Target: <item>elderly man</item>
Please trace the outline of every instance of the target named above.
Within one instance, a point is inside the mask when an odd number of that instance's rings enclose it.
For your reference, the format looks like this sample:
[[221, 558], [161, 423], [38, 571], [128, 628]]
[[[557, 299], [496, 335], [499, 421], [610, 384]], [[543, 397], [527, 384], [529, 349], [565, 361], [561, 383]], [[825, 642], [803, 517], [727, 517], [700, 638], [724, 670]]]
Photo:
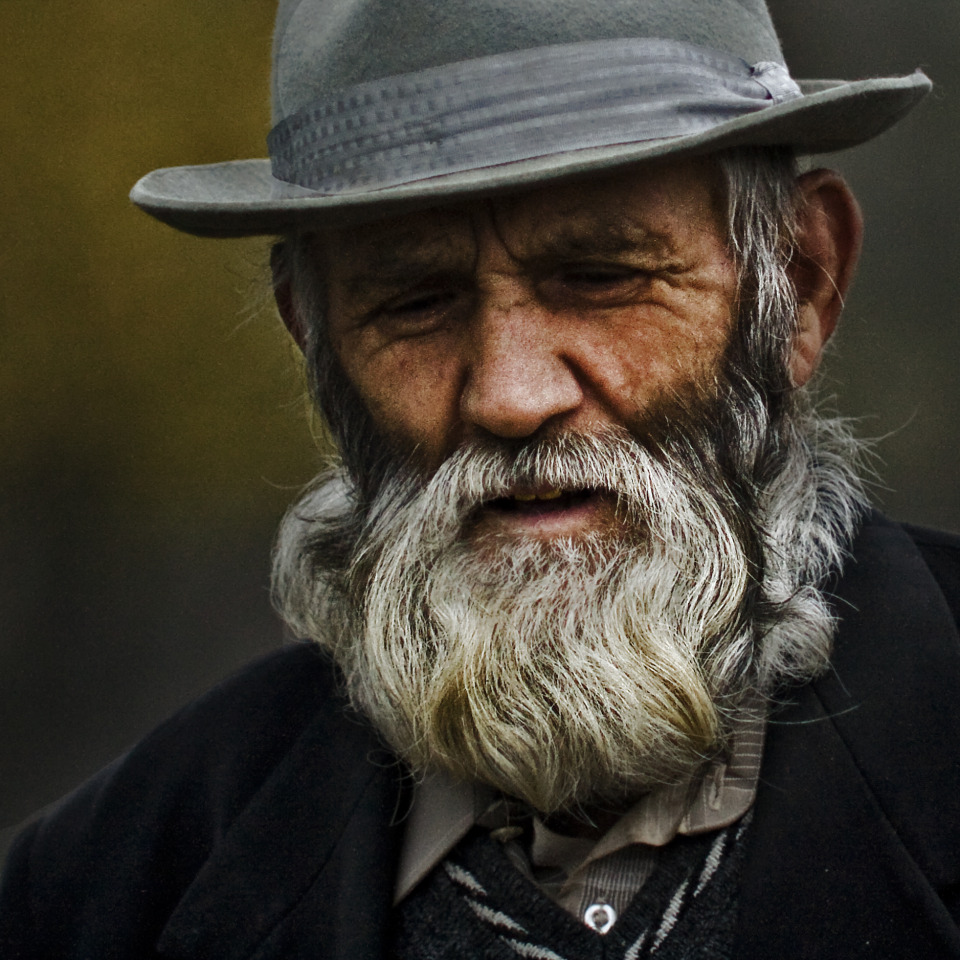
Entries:
[[0, 924], [4, 956], [233, 958], [960, 957], [960, 769], [958, 765], [960, 542], [893, 524], [865, 508], [855, 440], [814, 410], [808, 390], [853, 274], [862, 229], [857, 205], [840, 176], [821, 168], [799, 174], [795, 155], [854, 145], [888, 128], [927, 92], [925, 77], [796, 83], [787, 73], [763, 0], [601, 0], [593, 5], [405, 0], [282, 0], [276, 25], [271, 159], [154, 172], [134, 187], [133, 201], [172, 225], [203, 235], [278, 234], [272, 262], [279, 313], [306, 356], [317, 402], [337, 441], [341, 458], [290, 512], [278, 539], [274, 582], [279, 609], [303, 643], [276, 653], [188, 708], [23, 834], [10, 858]]

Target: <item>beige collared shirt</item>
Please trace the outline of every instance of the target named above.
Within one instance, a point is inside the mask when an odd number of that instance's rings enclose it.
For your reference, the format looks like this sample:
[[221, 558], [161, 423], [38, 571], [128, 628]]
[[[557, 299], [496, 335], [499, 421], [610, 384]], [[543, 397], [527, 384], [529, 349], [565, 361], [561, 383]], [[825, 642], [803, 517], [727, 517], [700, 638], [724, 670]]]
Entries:
[[441, 772], [430, 775], [417, 787], [402, 850], [394, 901], [399, 903], [454, 847], [475, 824], [485, 826], [503, 843], [509, 858], [553, 900], [592, 927], [608, 929], [654, 870], [658, 850], [678, 835], [692, 835], [718, 830], [742, 818], [753, 804], [757, 788], [766, 721], [755, 705], [750, 705], [735, 725], [729, 753], [711, 762], [697, 777], [674, 786], [658, 788], [640, 799], [598, 840], [566, 836], [548, 828], [538, 816], [533, 816], [533, 838], [528, 851], [514, 841], [519, 829], [509, 825], [509, 804], [489, 788], [455, 781]]

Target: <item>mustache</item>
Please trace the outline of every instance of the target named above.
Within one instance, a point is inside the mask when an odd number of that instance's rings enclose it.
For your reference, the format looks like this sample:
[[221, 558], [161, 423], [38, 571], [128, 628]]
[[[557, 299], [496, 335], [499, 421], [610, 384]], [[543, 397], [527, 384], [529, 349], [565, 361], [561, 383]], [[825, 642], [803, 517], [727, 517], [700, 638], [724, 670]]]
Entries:
[[531, 496], [540, 491], [562, 491], [567, 494], [602, 492], [615, 495], [623, 492], [622, 471], [613, 466], [614, 458], [635, 459], [639, 451], [627, 433], [610, 431], [592, 435], [568, 433], [535, 439], [522, 443], [494, 440], [474, 441], [462, 448], [444, 463], [429, 483], [431, 487], [444, 485], [460, 489], [460, 509], [465, 512], [510, 500], [517, 496]]
[[361, 547], [351, 566], [364, 570], [395, 533], [398, 524], [413, 535], [413, 530], [439, 546], [461, 540], [484, 509], [515, 502], [515, 496], [539, 491], [560, 492], [571, 500], [593, 494], [603, 495], [613, 504], [617, 518], [641, 537], [654, 526], [668, 535], [691, 509], [688, 492], [696, 491], [701, 521], [715, 527], [732, 524], [749, 541], [752, 534], [741, 527], [742, 504], [737, 486], [730, 483], [708, 446], [696, 442], [687, 431], [678, 435], [675, 442], [651, 443], [617, 425], [589, 433], [563, 432], [522, 441], [485, 438], [469, 441], [457, 449], [429, 476], [412, 463], [397, 465], [372, 502], [357, 502], [354, 517]]
[[642, 440], [623, 427], [613, 426], [589, 433], [567, 431], [521, 441], [487, 438], [468, 441], [452, 454], [428, 477], [411, 465], [397, 469], [373, 504], [367, 504], [369, 527], [375, 527], [415, 500], [431, 503], [445, 520], [465, 523], [485, 507], [531, 497], [544, 492], [574, 497], [602, 493], [616, 502], [618, 513], [629, 519], [672, 504], [657, 501], [658, 481], [669, 471], [673, 478], [708, 488], [723, 500], [729, 500], [731, 490], [715, 468], [715, 458], [701, 454], [688, 437], [677, 450], [665, 443]]

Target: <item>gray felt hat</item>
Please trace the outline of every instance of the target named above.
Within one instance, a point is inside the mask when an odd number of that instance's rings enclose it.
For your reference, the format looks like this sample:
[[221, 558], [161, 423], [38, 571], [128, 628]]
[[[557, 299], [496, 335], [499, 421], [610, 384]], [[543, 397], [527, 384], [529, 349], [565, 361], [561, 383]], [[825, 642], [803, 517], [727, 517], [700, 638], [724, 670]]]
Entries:
[[180, 229], [206, 237], [277, 234], [313, 224], [333, 225], [364, 221], [467, 197], [612, 169], [643, 160], [708, 152], [730, 146], [790, 144], [805, 153], [847, 148], [877, 136], [908, 112], [931, 88], [924, 74], [853, 81], [794, 81], [789, 74], [764, 0], [280, 0], [274, 37], [272, 82], [274, 126], [268, 138], [270, 158], [161, 169], [140, 179], [130, 198], [148, 213]]

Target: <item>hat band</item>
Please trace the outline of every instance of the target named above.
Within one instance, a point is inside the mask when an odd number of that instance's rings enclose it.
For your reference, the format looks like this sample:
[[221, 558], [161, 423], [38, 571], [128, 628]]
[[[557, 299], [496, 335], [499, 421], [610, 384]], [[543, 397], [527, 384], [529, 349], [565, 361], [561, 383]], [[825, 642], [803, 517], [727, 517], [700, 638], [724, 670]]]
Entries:
[[660, 39], [632, 38], [561, 45], [495, 55], [363, 83], [314, 102], [278, 123], [267, 137], [274, 178], [327, 194], [384, 188], [447, 174], [588, 148], [694, 135], [728, 121], [802, 96], [783, 64], [765, 61], [752, 66], [733, 55], [685, 43]]

